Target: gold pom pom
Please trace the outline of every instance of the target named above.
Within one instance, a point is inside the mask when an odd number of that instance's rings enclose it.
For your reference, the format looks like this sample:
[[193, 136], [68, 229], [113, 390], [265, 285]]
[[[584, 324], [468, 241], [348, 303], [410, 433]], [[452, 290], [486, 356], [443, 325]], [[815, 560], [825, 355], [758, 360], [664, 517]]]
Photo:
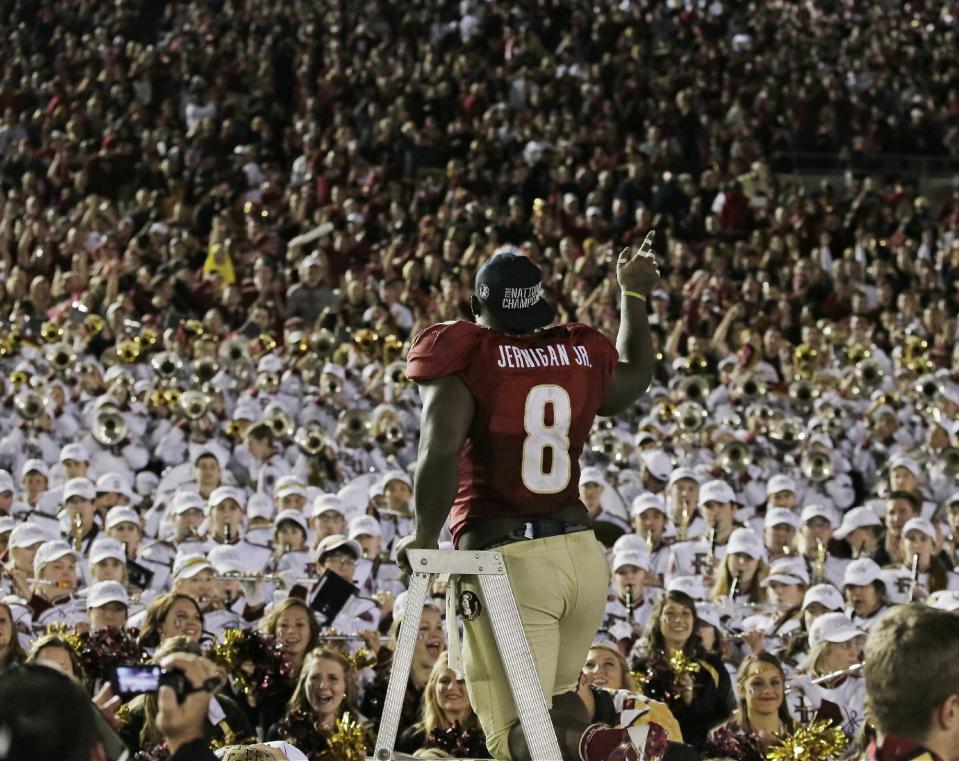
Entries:
[[676, 651], [670, 657], [669, 662], [670, 666], [677, 678], [684, 674], [693, 674], [698, 673], [701, 669], [701, 665], [697, 662], [689, 658], [681, 651]]
[[770, 749], [766, 755], [767, 761], [826, 761], [842, 756], [847, 744], [847, 739], [841, 728], [827, 720], [818, 720], [805, 725], [797, 725], [793, 731], [784, 735], [776, 746]]
[[345, 715], [336, 720], [336, 730], [329, 736], [327, 748], [319, 755], [320, 761], [363, 761], [366, 756], [366, 733], [362, 726], [348, 715]]
[[361, 671], [365, 668], [378, 664], [378, 656], [366, 647], [361, 647], [355, 653], [346, 656], [350, 663], [353, 671], [357, 672]]

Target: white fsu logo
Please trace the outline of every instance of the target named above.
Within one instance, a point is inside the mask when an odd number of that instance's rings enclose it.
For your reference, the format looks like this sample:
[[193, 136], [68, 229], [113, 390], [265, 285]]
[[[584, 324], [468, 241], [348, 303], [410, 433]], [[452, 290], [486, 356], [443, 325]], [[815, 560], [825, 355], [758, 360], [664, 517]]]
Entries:
[[480, 298], [484, 299], [488, 298], [489, 294], [490, 294], [490, 290], [488, 285], [484, 283], [480, 286], [479, 293]]

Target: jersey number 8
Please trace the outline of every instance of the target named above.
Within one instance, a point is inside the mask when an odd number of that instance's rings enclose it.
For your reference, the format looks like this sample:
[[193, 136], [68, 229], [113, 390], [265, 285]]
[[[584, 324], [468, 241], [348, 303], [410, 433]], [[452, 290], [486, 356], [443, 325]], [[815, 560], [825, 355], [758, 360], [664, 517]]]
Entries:
[[[522, 482], [529, 491], [539, 494], [551, 494], [563, 491], [568, 485], [571, 474], [570, 442], [568, 436], [571, 423], [571, 405], [568, 393], [563, 387], [556, 385], [539, 385], [532, 388], [527, 395], [524, 413], [524, 427], [527, 435], [524, 441], [522, 463]], [[547, 404], [552, 407], [552, 422], [547, 425], [546, 418]], [[550, 453], [549, 472], [545, 470], [547, 449]]]

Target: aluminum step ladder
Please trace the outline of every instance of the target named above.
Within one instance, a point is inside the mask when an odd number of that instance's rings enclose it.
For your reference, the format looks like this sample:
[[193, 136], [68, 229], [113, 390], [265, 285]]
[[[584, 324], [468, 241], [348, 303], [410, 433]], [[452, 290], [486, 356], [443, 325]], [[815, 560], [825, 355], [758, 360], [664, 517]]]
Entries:
[[405, 613], [400, 628], [373, 758], [377, 761], [395, 761], [394, 748], [404, 696], [408, 681], [424, 603], [434, 576], [441, 574], [478, 576], [483, 605], [489, 613], [494, 635], [501, 660], [510, 666], [505, 669], [520, 721], [533, 761], [560, 761], [562, 757], [546, 702], [508, 578], [502, 554], [494, 551], [411, 550], [408, 555], [412, 570]]

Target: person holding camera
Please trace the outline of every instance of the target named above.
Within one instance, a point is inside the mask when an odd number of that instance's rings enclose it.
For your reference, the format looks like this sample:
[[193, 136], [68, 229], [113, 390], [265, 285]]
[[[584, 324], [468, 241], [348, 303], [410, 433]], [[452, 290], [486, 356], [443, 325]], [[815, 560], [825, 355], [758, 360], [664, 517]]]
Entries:
[[[0, 679], [0, 735], [6, 740], [0, 747], [0, 761], [105, 761], [116, 756], [117, 740], [82, 687], [67, 676], [46, 666], [31, 664], [10, 671]], [[158, 711], [156, 723], [171, 754], [171, 761], [216, 761], [203, 736], [203, 729], [211, 696], [219, 683], [216, 667], [207, 659], [187, 653], [175, 653], [164, 658], [160, 664], [164, 669], [181, 675], [185, 692], [180, 695], [170, 686], [162, 685], [157, 692]]]

